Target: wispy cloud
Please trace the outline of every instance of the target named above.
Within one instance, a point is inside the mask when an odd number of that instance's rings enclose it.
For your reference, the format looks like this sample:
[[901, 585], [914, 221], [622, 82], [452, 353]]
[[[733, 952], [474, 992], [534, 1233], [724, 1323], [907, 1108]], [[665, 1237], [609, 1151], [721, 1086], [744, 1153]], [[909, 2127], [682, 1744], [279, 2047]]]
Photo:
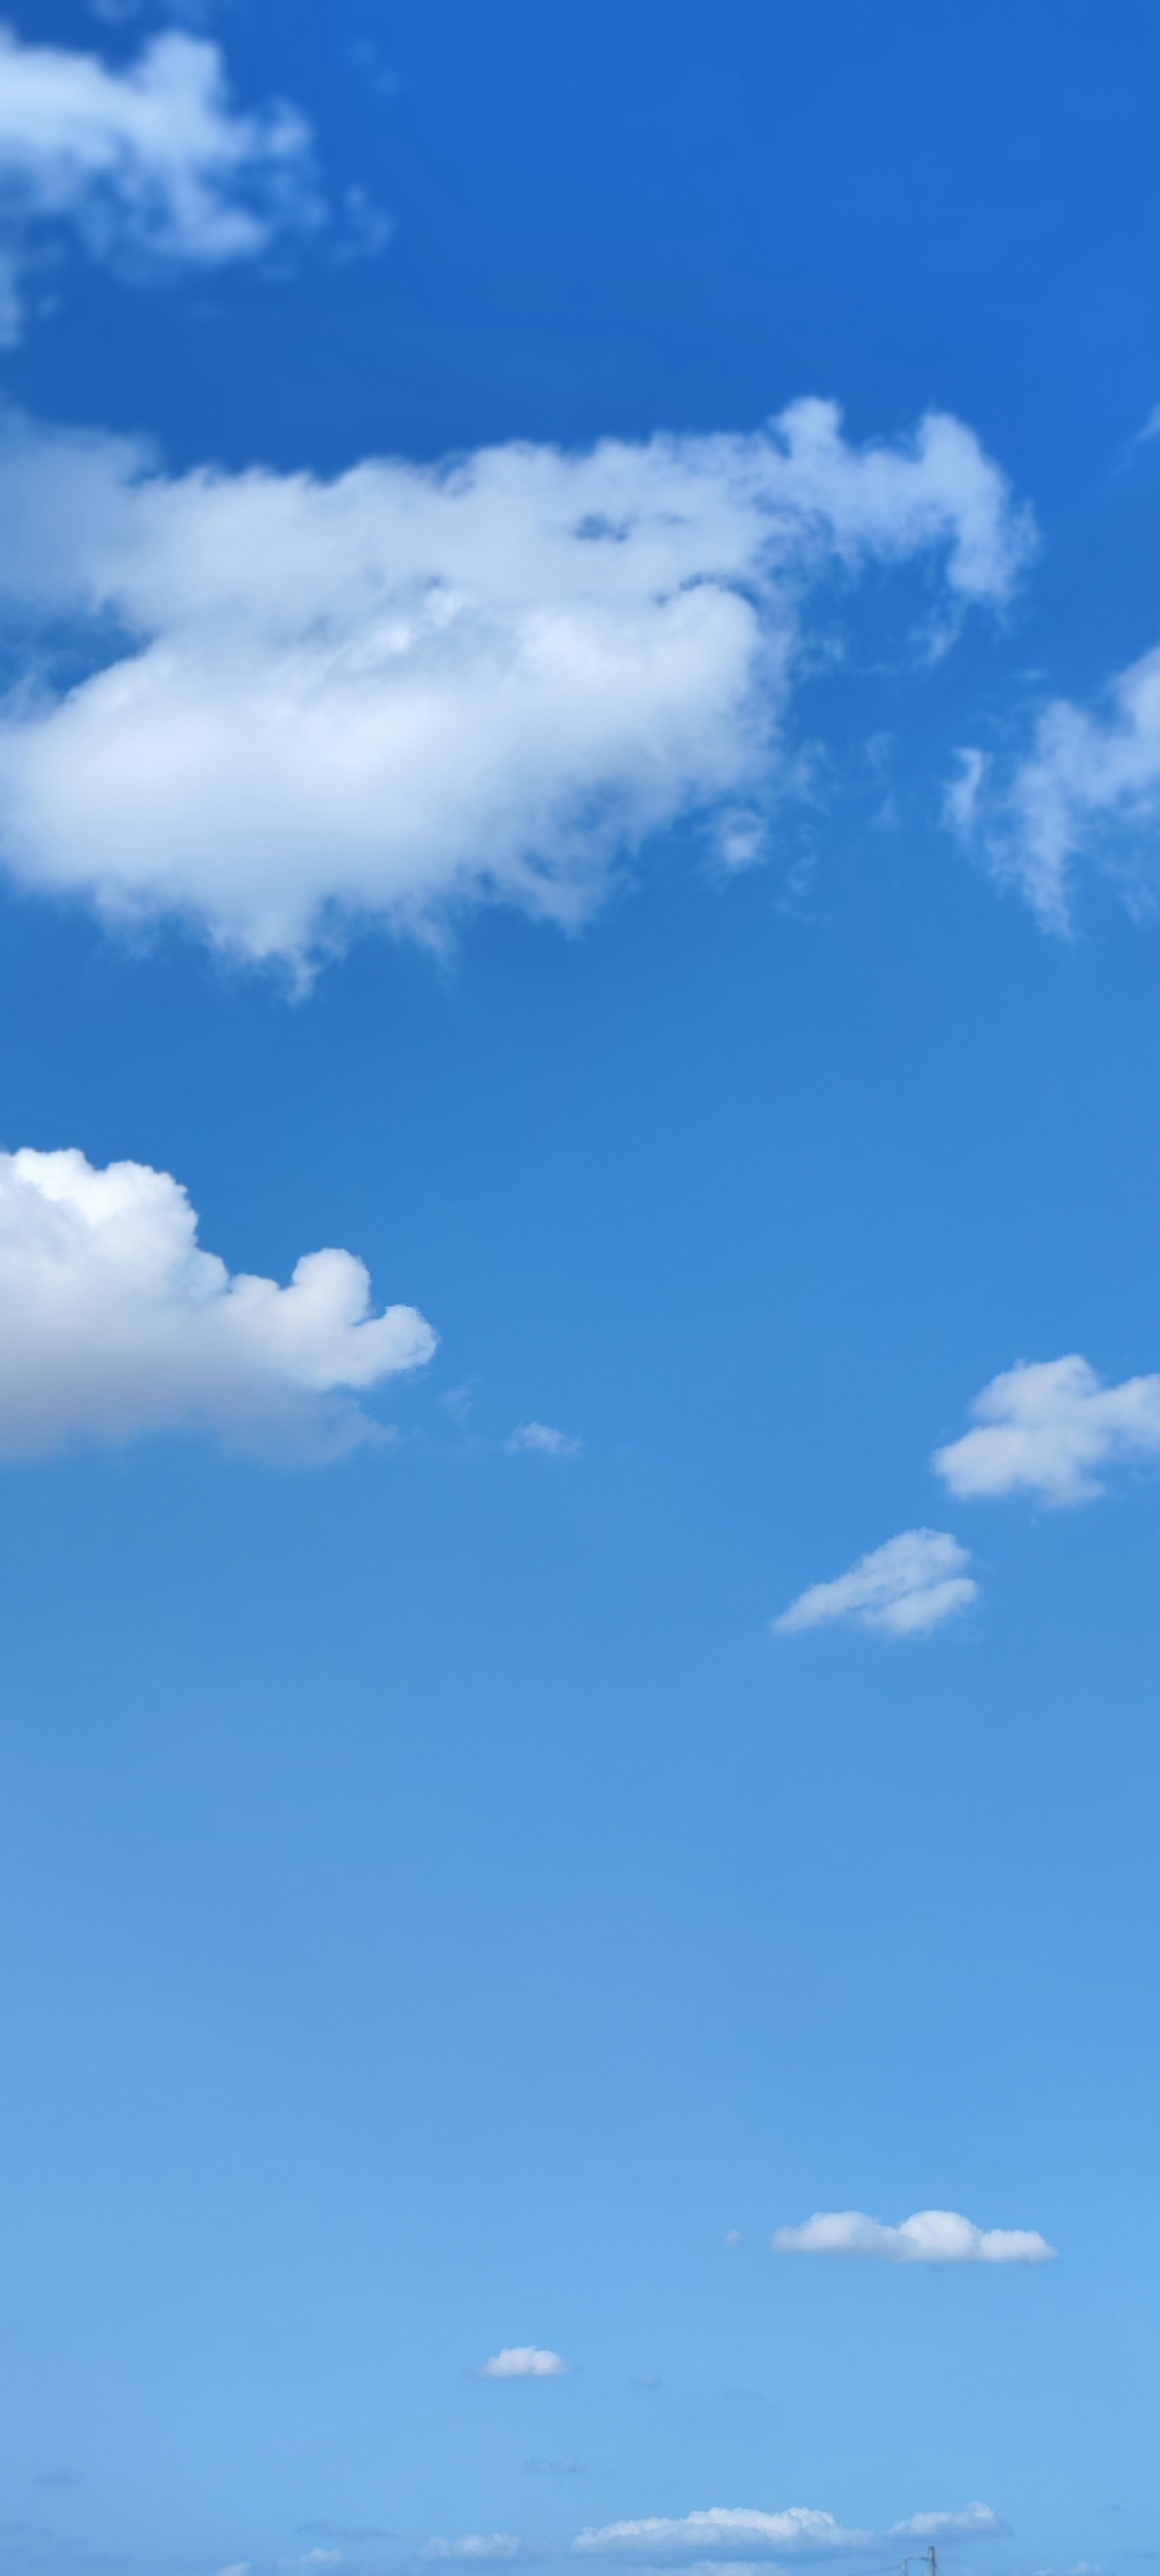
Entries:
[[521, 2554], [521, 2543], [518, 2536], [504, 2533], [468, 2534], [454, 2540], [435, 2538], [426, 2543], [418, 2555], [428, 2561], [503, 2562], [513, 2560]]
[[506, 1445], [509, 1451], [539, 1453], [563, 1458], [579, 1455], [583, 1444], [579, 1438], [570, 1437], [558, 1428], [532, 1420], [517, 1426], [510, 1436]]
[[932, 2542], [960, 2539], [1010, 2536], [1010, 2527], [989, 2505], [974, 2501], [961, 2511], [921, 2512], [891, 2526], [889, 2536], [893, 2538]]
[[484, 2364], [479, 2375], [492, 2380], [538, 2379], [563, 2375], [569, 2371], [569, 2363], [553, 2350], [533, 2346], [504, 2348]]
[[114, 70], [94, 54], [23, 43], [9, 30], [0, 30], [0, 340], [10, 344], [21, 336], [26, 285], [39, 252], [67, 232], [96, 260], [119, 267], [216, 266], [262, 253], [278, 233], [319, 223], [324, 213], [314, 185], [310, 131], [297, 111], [282, 102], [244, 113], [231, 100], [219, 48], [176, 29], [156, 35], [131, 64]]
[[790, 1634], [834, 1623], [857, 1625], [893, 1637], [923, 1637], [976, 1599], [979, 1586], [964, 1572], [970, 1553], [949, 1534], [923, 1528], [906, 1531], [861, 1558], [845, 1575], [810, 1587], [774, 1623], [777, 1633]]
[[1100, 868], [1119, 888], [1133, 913], [1153, 915], [1160, 901], [1156, 827], [1160, 816], [1160, 645], [1113, 675], [1091, 706], [1055, 698], [1039, 711], [1025, 752], [1012, 764], [998, 763], [975, 746], [960, 752], [960, 772], [945, 794], [944, 821], [966, 845], [978, 847], [999, 879], [1017, 888], [1047, 931], [1066, 936], [1071, 932], [1077, 870], [1085, 860]]
[[1039, 2263], [1056, 2260], [1056, 2251], [1038, 2231], [1005, 2229], [982, 2230], [958, 2212], [925, 2209], [897, 2225], [886, 2224], [859, 2211], [817, 2213], [800, 2226], [779, 2227], [772, 2240], [774, 2250], [788, 2254], [876, 2257], [899, 2263]]

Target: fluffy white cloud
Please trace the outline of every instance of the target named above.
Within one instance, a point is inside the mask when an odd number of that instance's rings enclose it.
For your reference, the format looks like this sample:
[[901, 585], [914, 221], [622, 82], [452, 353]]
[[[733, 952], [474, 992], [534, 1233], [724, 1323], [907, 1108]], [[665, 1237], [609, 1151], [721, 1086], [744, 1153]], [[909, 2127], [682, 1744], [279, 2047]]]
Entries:
[[779, 1633], [792, 1633], [844, 1621], [896, 1637], [925, 1635], [976, 1599], [979, 1586], [963, 1572], [970, 1555], [950, 1534], [918, 1529], [904, 1532], [861, 1558], [844, 1576], [809, 1587], [773, 1624]]
[[578, 1438], [566, 1436], [560, 1429], [533, 1420], [517, 1426], [506, 1444], [510, 1451], [539, 1453], [562, 1457], [576, 1456], [581, 1451], [582, 1443]]
[[1007, 2537], [1011, 2529], [990, 2506], [976, 2500], [961, 2511], [919, 2513], [890, 2527], [890, 2538], [911, 2539], [926, 2543], [963, 2538]]
[[552, 2350], [530, 2346], [505, 2348], [484, 2364], [480, 2376], [491, 2379], [538, 2378], [559, 2376], [568, 2372], [569, 2364]]
[[957, 1497], [970, 1498], [1030, 1489], [1052, 1504], [1067, 1505], [1090, 1499], [1103, 1491], [1096, 1470], [1115, 1461], [1160, 1458], [1160, 1375], [1146, 1375], [1107, 1387], [1083, 1356], [1072, 1354], [1051, 1362], [1022, 1363], [995, 1377], [972, 1403], [977, 1427], [935, 1453], [934, 1466]]
[[997, 875], [1017, 886], [1047, 929], [1065, 933], [1070, 929], [1075, 864], [1086, 858], [1103, 865], [1119, 883], [1132, 909], [1155, 911], [1159, 890], [1156, 865], [1157, 828], [1160, 823], [1160, 647], [1155, 647], [1114, 677], [1094, 711], [1060, 698], [1039, 713], [1030, 748], [1010, 776], [995, 783], [992, 764], [977, 748], [961, 753], [961, 774], [948, 791], [944, 817], [962, 839], [981, 842]]
[[283, 227], [316, 220], [320, 210], [310, 182], [310, 132], [297, 112], [282, 103], [248, 115], [232, 106], [217, 46], [176, 30], [157, 35], [125, 68], [111, 69], [95, 55], [24, 43], [0, 27], [0, 340], [11, 344], [21, 334], [23, 274], [47, 236], [67, 225], [93, 257], [109, 262], [218, 264], [257, 255]]
[[821, 2556], [870, 2548], [873, 2534], [845, 2528], [824, 2511], [796, 2506], [773, 2514], [746, 2508], [713, 2508], [674, 2519], [651, 2517], [584, 2529], [571, 2544], [575, 2552], [660, 2565], [695, 2565], [699, 2563], [752, 2563], [804, 2556]]
[[428, 2542], [419, 2553], [425, 2560], [492, 2561], [508, 2561], [520, 2556], [521, 2544], [518, 2536], [502, 2533], [469, 2534], [454, 2540], [435, 2538]]
[[817, 2213], [800, 2227], [780, 2227], [772, 2241], [775, 2251], [800, 2254], [874, 2256], [898, 2262], [944, 2263], [957, 2262], [1009, 2263], [1054, 2261], [1056, 2252], [1037, 2231], [998, 2229], [984, 2231], [956, 2212], [928, 2210], [917, 2213], [898, 2225], [887, 2225], [858, 2211]]
[[[833, 404], [804, 400], [755, 434], [607, 440], [586, 454], [513, 443], [434, 465], [367, 461], [327, 484], [305, 474], [195, 472], [169, 479], [131, 442], [53, 434], [10, 419], [0, 449], [0, 603], [10, 632], [22, 631], [38, 676], [7, 706], [0, 732], [0, 856], [29, 885], [83, 890], [114, 915], [184, 914], [244, 955], [295, 957], [344, 936], [360, 917], [429, 931], [466, 900], [501, 899], [567, 924], [590, 913], [618, 863], [679, 816], [698, 816], [732, 864], [756, 856], [779, 767], [779, 735], [803, 645], [810, 588], [854, 578], [866, 565], [923, 560], [951, 612], [1007, 596], [1030, 540], [1004, 477], [963, 424], [934, 414], [898, 445], [851, 445]], [[54, 685], [51, 657], [63, 629], [91, 667], [76, 686]]]
[[368, 1273], [349, 1251], [328, 1249], [303, 1256], [286, 1288], [267, 1278], [229, 1274], [222, 1260], [197, 1246], [197, 1217], [179, 1183], [168, 1174], [128, 1161], [95, 1170], [78, 1149], [45, 1153], [27, 1149], [0, 1155], [0, 1456], [52, 1451], [69, 1440], [116, 1442], [167, 1429], [204, 1429], [241, 1441], [294, 1434], [325, 1455], [375, 1433], [349, 1398], [431, 1358], [436, 1336], [414, 1307], [398, 1305], [373, 1316]]

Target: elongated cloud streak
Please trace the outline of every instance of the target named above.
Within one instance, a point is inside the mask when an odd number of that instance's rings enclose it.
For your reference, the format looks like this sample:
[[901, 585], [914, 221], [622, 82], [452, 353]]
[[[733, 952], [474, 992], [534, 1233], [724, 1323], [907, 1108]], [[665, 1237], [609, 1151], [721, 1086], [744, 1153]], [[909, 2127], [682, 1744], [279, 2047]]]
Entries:
[[753, 2563], [788, 2558], [836, 2555], [871, 2547], [873, 2534], [845, 2528], [826, 2512], [797, 2506], [772, 2514], [753, 2509], [717, 2507], [675, 2519], [652, 2517], [584, 2529], [573, 2542], [573, 2552], [664, 2566], [717, 2562]]
[[531, 2346], [504, 2348], [484, 2364], [480, 2374], [484, 2378], [500, 2380], [557, 2377], [567, 2373], [570, 2365], [560, 2355], [549, 2349]]
[[77, 1149], [46, 1153], [26, 1149], [0, 1156], [0, 1457], [48, 1451], [72, 1441], [119, 1443], [153, 1431], [201, 1429], [243, 1441], [293, 1435], [321, 1456], [376, 1433], [350, 1397], [424, 1364], [436, 1348], [432, 1329], [412, 1306], [396, 1305], [374, 1316], [367, 1270], [349, 1251], [328, 1249], [303, 1256], [286, 1288], [267, 1278], [229, 1274], [223, 1261], [197, 1245], [197, 1219], [183, 1188], [170, 1175], [130, 1161], [95, 1169]]
[[919, 2513], [890, 2527], [890, 2538], [911, 2539], [925, 2543], [964, 2538], [1010, 2537], [1010, 2528], [990, 2506], [974, 2501], [963, 2510]]
[[887, 2225], [859, 2211], [817, 2213], [802, 2225], [779, 2228], [772, 2241], [775, 2251], [795, 2254], [879, 2257], [893, 2262], [944, 2263], [1039, 2263], [1056, 2260], [1056, 2252], [1037, 2231], [1002, 2229], [982, 2230], [958, 2213], [926, 2209], [898, 2225]]
[[[82, 891], [112, 915], [184, 914], [243, 955], [301, 957], [370, 918], [429, 933], [463, 904], [498, 899], [567, 925], [587, 918], [626, 859], [680, 817], [695, 817], [730, 864], [758, 856], [784, 762], [782, 731], [816, 592], [866, 567], [923, 561], [952, 612], [1007, 597], [1030, 540], [1003, 476], [960, 422], [934, 414], [898, 445], [850, 445], [833, 404], [803, 400], [755, 434], [608, 440], [584, 454], [511, 443], [431, 467], [371, 460], [330, 482], [262, 470], [167, 477], [132, 443], [49, 434], [11, 420], [0, 453], [0, 603], [38, 675], [0, 725], [0, 855], [28, 885]], [[52, 657], [63, 625], [91, 668], [77, 686], [54, 682]]]
[[829, 1624], [853, 1624], [894, 1637], [925, 1635], [975, 1601], [979, 1586], [965, 1572], [970, 1553], [949, 1534], [919, 1528], [901, 1534], [863, 1557], [845, 1575], [811, 1586], [773, 1623], [778, 1633], [791, 1634]]

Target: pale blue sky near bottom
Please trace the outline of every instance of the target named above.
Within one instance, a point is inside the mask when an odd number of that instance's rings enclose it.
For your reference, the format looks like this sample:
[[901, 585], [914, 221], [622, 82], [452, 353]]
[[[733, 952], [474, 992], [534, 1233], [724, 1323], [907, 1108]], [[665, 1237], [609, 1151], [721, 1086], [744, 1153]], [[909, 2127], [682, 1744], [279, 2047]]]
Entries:
[[[1160, 393], [1154, 286], [1156, 28], [1135, 0], [1094, 9], [632, 5], [257, 12], [207, 10], [243, 96], [302, 101], [333, 188], [371, 180], [398, 227], [381, 260], [284, 253], [265, 270], [158, 284], [62, 264], [55, 305], [2, 361], [8, 394], [38, 418], [150, 434], [169, 459], [336, 470], [372, 451], [433, 458], [487, 441], [752, 428], [799, 393], [840, 399], [857, 438], [901, 435], [929, 404], [967, 420], [1038, 514], [1043, 546], [1006, 610], [973, 612], [941, 660], [903, 654], [919, 575], [875, 573], [851, 609], [848, 661], [810, 677], [790, 725], [817, 753], [812, 791], [779, 812], [770, 862], [725, 881], [692, 826], [661, 835], [575, 937], [490, 905], [462, 912], [442, 951], [372, 930], [299, 993], [169, 923], [129, 937], [61, 899], [0, 892], [0, 1142], [150, 1163], [187, 1186], [208, 1248], [281, 1282], [305, 1250], [344, 1245], [442, 1336], [431, 1368], [372, 1401], [395, 1438], [327, 1467], [290, 1467], [179, 1437], [1, 1466], [0, 2041], [7, 2078], [0, 2134], [0, 2565], [194, 2576], [336, 2548], [348, 2568], [403, 2568], [432, 2537], [509, 2532], [550, 2553], [587, 2525], [724, 2506], [814, 2506], [865, 2532], [984, 2499], [1010, 2536], [948, 2545], [954, 2576], [1130, 2576], [1156, 2552], [1157, 1470], [1113, 1465], [1096, 1501], [954, 1500], [930, 1465], [997, 1371], [1079, 1350], [1112, 1382], [1160, 1368], [1158, 926], [1087, 870], [1072, 940], [1051, 937], [938, 822], [959, 745], [1018, 741], [1043, 695], [1090, 695], [1155, 640], [1157, 448], [1129, 445]], [[790, 1601], [901, 1531], [931, 1525], [969, 1547], [979, 1600], [927, 1640], [772, 1632]], [[1046, 2235], [1054, 2264], [928, 2266], [773, 2254], [774, 2229], [849, 2208], [895, 2223], [928, 2206]], [[22, 34], [123, 54], [144, 30], [57, 0]], [[525, 2343], [560, 2353], [566, 2376], [487, 2383], [488, 2356]], [[559, 1457], [507, 1447], [528, 1420], [582, 1444]]]

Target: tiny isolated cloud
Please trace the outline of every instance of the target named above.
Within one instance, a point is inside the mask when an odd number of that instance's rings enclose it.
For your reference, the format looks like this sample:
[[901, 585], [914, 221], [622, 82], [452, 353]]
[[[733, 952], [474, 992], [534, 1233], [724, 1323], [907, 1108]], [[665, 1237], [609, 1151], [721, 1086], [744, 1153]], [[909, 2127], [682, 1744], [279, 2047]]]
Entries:
[[0, 1459], [42, 1453], [75, 1443], [119, 1444], [150, 1433], [200, 1430], [244, 1446], [291, 1440], [304, 1457], [332, 1455], [381, 1434], [354, 1398], [430, 1360], [437, 1338], [414, 1306], [396, 1305], [375, 1316], [365, 1265], [347, 1250], [327, 1249], [302, 1256], [287, 1287], [257, 1275], [235, 1274], [197, 1242], [197, 1215], [172, 1175], [129, 1160], [95, 1168], [77, 1148], [45, 1153], [27, 1148], [0, 1155]]
[[988, 2505], [977, 2500], [958, 2511], [919, 2513], [891, 2526], [889, 2537], [895, 2539], [911, 2539], [924, 2543], [976, 2538], [1011, 2537], [1010, 2526]]
[[1097, 1470], [1109, 1464], [1160, 1459], [1160, 1374], [1144, 1375], [1107, 1386], [1084, 1356], [1071, 1354], [1050, 1362], [1019, 1362], [990, 1381], [971, 1405], [976, 1427], [935, 1453], [934, 1466], [953, 1493], [963, 1500], [1028, 1490], [1052, 1505], [1072, 1505], [1091, 1499], [1104, 1491]]
[[925, 1636], [978, 1598], [978, 1584], [965, 1573], [970, 1553], [949, 1533], [923, 1528], [906, 1531], [860, 1558], [845, 1575], [810, 1587], [773, 1622], [776, 1633], [793, 1634], [832, 1624], [854, 1625], [896, 1638]]
[[822, 2557], [860, 2551], [873, 2546], [872, 2533], [844, 2527], [831, 2514], [814, 2508], [794, 2507], [772, 2513], [755, 2509], [717, 2507], [673, 2519], [652, 2517], [584, 2529], [571, 2544], [575, 2553], [656, 2565], [751, 2564], [800, 2557]]
[[566, 2375], [570, 2366], [557, 2352], [533, 2346], [503, 2348], [483, 2365], [479, 2375], [488, 2380], [540, 2379]]
[[590, 919], [646, 847], [683, 822], [705, 831], [727, 872], [755, 864], [800, 764], [788, 729], [798, 684], [815, 665], [815, 639], [862, 576], [908, 565], [926, 574], [950, 614], [1003, 605], [1026, 562], [1031, 534], [1004, 475], [964, 423], [932, 414], [896, 441], [851, 442], [835, 405], [807, 397], [755, 431], [608, 439], [575, 453], [520, 440], [430, 463], [371, 456], [331, 479], [264, 468], [167, 473], [139, 442], [53, 431], [9, 415], [0, 428], [0, 612], [38, 671], [36, 696], [8, 698], [0, 725], [0, 857], [26, 887], [84, 895], [112, 920], [178, 917], [248, 960], [283, 958], [299, 973], [372, 921], [408, 935], [443, 940], [470, 905], [502, 902], [570, 929]]
[[934, 2209], [921, 2211], [897, 2225], [886, 2224], [860, 2211], [818, 2212], [800, 2226], [781, 2226], [771, 2239], [774, 2251], [787, 2254], [872, 2257], [900, 2263], [1042, 2263], [1057, 2260], [1056, 2251], [1038, 2231], [996, 2228], [984, 2231], [959, 2213]]
[[505, 2533], [468, 2534], [453, 2540], [437, 2537], [427, 2542], [418, 2554], [425, 2561], [504, 2562], [518, 2558], [522, 2552], [519, 2536]]
[[515, 1453], [526, 1452], [544, 1454], [559, 1458], [575, 1457], [580, 1453], [583, 1444], [579, 1438], [569, 1436], [556, 1427], [532, 1420], [516, 1426], [506, 1444], [508, 1450]]
[[135, 272], [179, 265], [209, 267], [257, 256], [282, 232], [319, 223], [324, 213], [313, 182], [310, 128], [295, 109], [281, 102], [242, 112], [231, 98], [219, 47], [199, 37], [172, 28], [153, 37], [127, 66], [112, 69], [96, 54], [22, 42], [10, 29], [0, 29], [0, 338], [10, 345], [20, 338], [30, 274], [53, 239], [69, 232], [95, 260]]

